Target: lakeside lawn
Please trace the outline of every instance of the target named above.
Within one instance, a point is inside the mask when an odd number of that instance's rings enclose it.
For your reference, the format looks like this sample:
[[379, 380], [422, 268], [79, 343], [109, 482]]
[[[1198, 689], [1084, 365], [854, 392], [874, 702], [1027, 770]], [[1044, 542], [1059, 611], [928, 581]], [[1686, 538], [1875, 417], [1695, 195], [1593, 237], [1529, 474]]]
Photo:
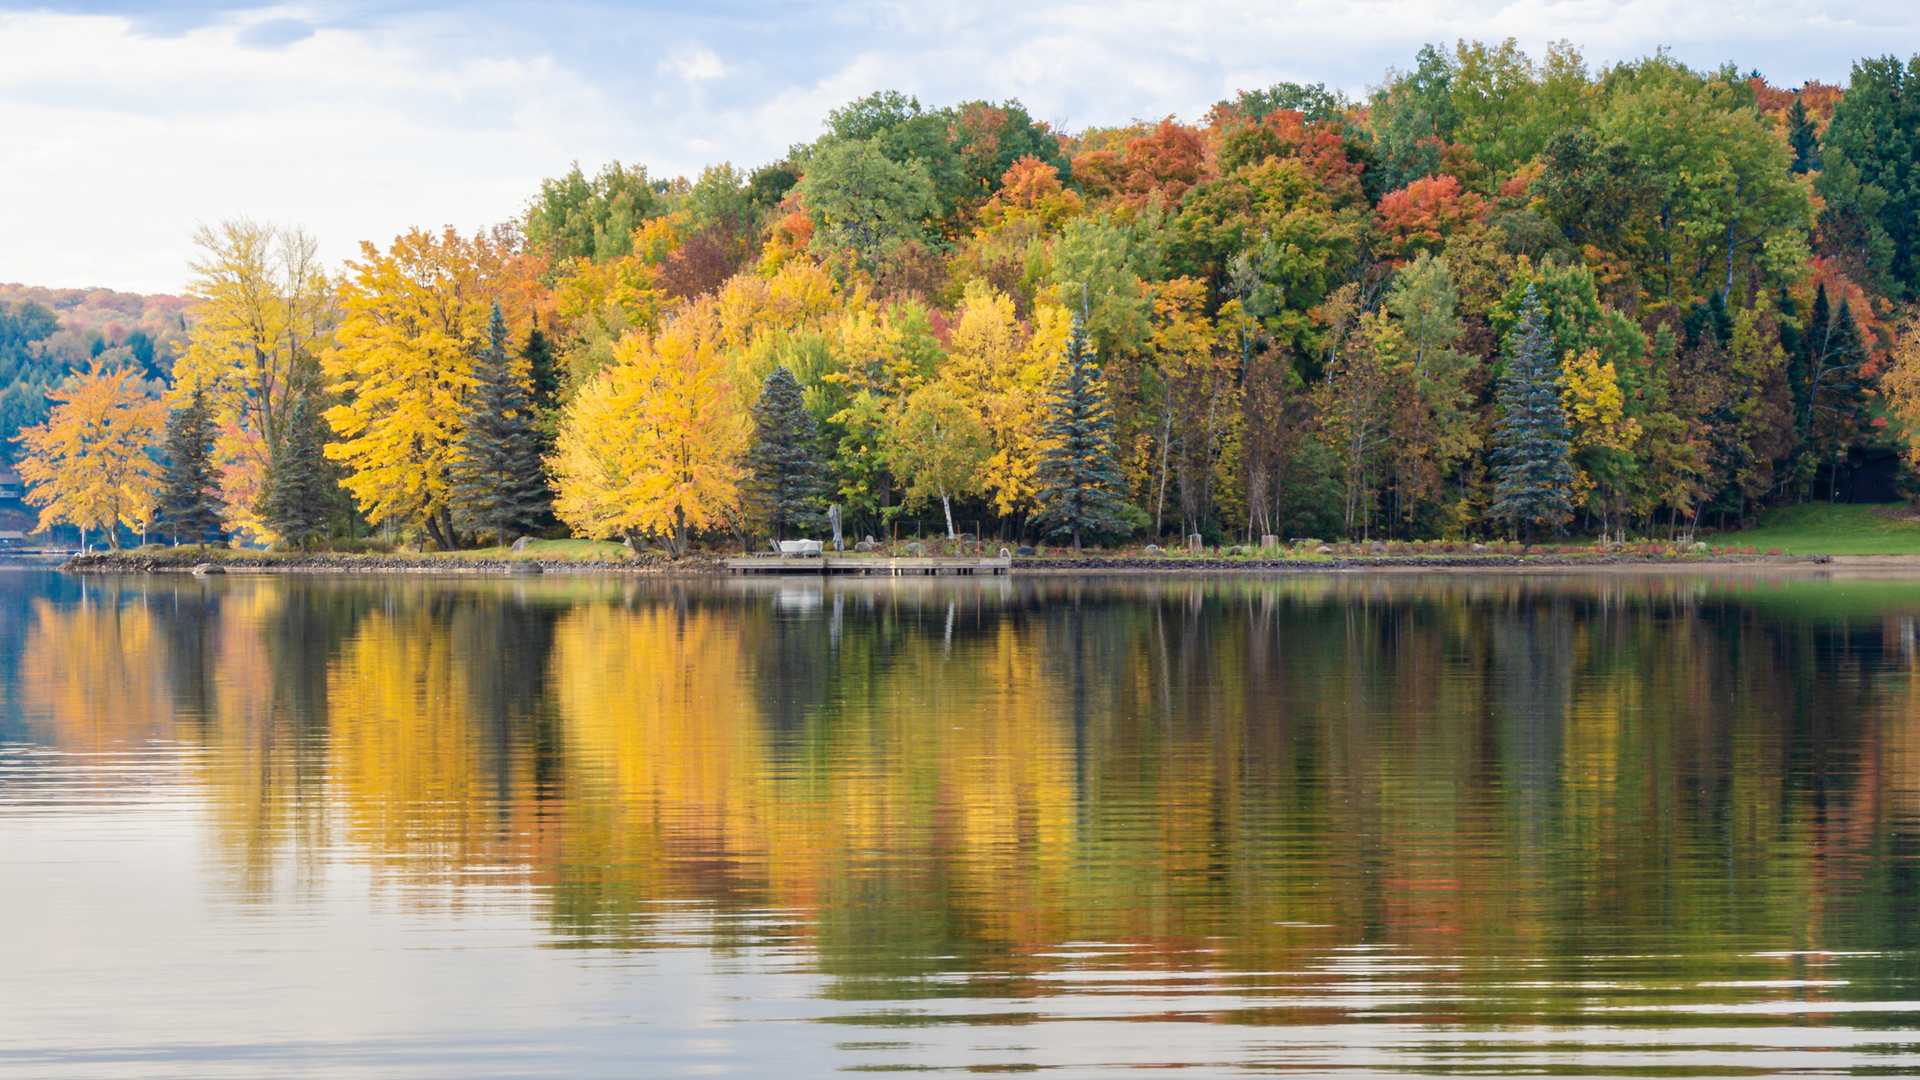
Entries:
[[1754, 529], [1701, 538], [1716, 547], [1730, 543], [1766, 551], [1777, 547], [1795, 554], [1866, 555], [1920, 554], [1920, 522], [1900, 521], [1874, 512], [1881, 506], [1813, 503], [1776, 508], [1766, 513]]

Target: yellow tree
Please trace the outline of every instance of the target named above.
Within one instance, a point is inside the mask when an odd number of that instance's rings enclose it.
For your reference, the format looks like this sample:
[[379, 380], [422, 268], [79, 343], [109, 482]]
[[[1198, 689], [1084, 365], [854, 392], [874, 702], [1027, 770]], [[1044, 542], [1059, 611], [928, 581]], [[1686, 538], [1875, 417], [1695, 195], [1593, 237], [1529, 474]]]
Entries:
[[482, 236], [466, 240], [450, 229], [438, 236], [415, 229], [397, 238], [386, 253], [367, 242], [341, 289], [342, 318], [334, 346], [322, 356], [322, 366], [341, 402], [325, 414], [340, 441], [327, 445], [326, 456], [345, 463], [349, 471], [343, 483], [370, 521], [391, 520], [423, 530], [443, 551], [456, 545], [450, 510], [451, 479], [466, 392], [473, 381], [473, 359], [500, 287], [507, 253], [499, 241]]
[[719, 527], [736, 520], [741, 504], [742, 459], [747, 445], [747, 422], [733, 401], [726, 360], [713, 342], [713, 310], [708, 302], [690, 308], [658, 335], [633, 333], [618, 343], [613, 363], [584, 386], [567, 413], [552, 463], [557, 481], [556, 513], [578, 532], [599, 539], [631, 532], [665, 536], [674, 555], [686, 552], [692, 530]]
[[[1024, 513], [1033, 508], [1043, 392], [1050, 361], [1059, 355], [1030, 347], [1030, 335], [1015, 316], [1013, 299], [978, 280], [968, 283], [950, 335], [948, 357], [940, 375], [951, 393], [977, 413], [987, 429], [990, 454], [981, 466], [980, 486], [1001, 516]], [[1068, 322], [1059, 308], [1048, 308], [1049, 324]]]
[[42, 508], [38, 528], [43, 530], [61, 522], [104, 531], [112, 548], [119, 550], [118, 523], [141, 529], [148, 520], [160, 490], [162, 470], [146, 451], [163, 435], [166, 411], [162, 403], [147, 396], [135, 382], [132, 370], [108, 371], [96, 360], [88, 372], [46, 395], [57, 403], [45, 424], [23, 430], [15, 439], [26, 447], [17, 469], [29, 486], [26, 500]]
[[191, 264], [190, 291], [199, 297], [186, 349], [173, 366], [176, 406], [197, 387], [205, 391], [223, 431], [216, 452], [225, 474], [229, 513], [240, 527], [252, 527], [251, 500], [280, 441], [295, 392], [312, 376], [319, 352], [329, 343], [336, 318], [334, 289], [318, 257], [316, 240], [303, 231], [236, 218], [198, 230], [193, 239], [201, 254]]
[[1906, 432], [1906, 447], [1902, 454], [1912, 466], [1920, 467], [1920, 311], [1909, 310], [1899, 321], [1894, 345], [1890, 353], [1889, 361], [1881, 377], [1881, 390], [1886, 395], [1891, 410], [1903, 424]]

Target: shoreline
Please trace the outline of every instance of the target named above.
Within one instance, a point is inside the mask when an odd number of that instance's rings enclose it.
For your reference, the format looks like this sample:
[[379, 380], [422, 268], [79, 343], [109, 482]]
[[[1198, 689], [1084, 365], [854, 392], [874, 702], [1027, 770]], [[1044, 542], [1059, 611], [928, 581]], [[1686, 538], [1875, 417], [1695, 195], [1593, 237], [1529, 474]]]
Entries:
[[[1342, 556], [1314, 560], [1127, 556], [1027, 556], [1013, 559], [1014, 575], [1059, 576], [1155, 576], [1344, 573], [1441, 574], [1553, 572], [1690, 572], [1724, 570], [1884, 571], [1920, 575], [1920, 555], [1712, 555], [1654, 556], [1632, 555], [1490, 555]], [[97, 552], [73, 556], [53, 567], [74, 574], [191, 574], [210, 563], [215, 573], [300, 575], [407, 574], [465, 576], [617, 576], [731, 578], [724, 556], [697, 554], [674, 560], [658, 554], [643, 554], [619, 561], [465, 559], [446, 555], [372, 555], [348, 554], [276, 555], [197, 550], [192, 552]], [[827, 575], [803, 572], [785, 576], [808, 579]]]

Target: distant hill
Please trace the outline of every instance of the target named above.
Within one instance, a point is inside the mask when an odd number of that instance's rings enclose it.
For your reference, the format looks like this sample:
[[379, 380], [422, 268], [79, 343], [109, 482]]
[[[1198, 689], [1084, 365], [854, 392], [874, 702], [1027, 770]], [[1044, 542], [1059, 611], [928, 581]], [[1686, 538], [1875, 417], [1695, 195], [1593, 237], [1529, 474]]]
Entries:
[[11, 441], [21, 428], [42, 422], [48, 410], [45, 391], [98, 356], [114, 366], [137, 367], [158, 392], [170, 375], [173, 359], [184, 344], [195, 298], [171, 295], [146, 295], [103, 289], [59, 289], [11, 283], [0, 285], [0, 463], [11, 461], [17, 448]]

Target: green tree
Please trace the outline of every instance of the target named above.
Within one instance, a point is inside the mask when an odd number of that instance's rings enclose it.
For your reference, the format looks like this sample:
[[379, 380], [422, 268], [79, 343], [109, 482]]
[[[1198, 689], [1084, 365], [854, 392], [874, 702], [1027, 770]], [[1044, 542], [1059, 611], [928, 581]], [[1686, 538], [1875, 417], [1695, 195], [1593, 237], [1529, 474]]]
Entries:
[[820, 528], [824, 521], [822, 505], [830, 486], [824, 463], [817, 422], [805, 405], [801, 385], [784, 365], [769, 373], [753, 409], [754, 437], [747, 463], [753, 474], [747, 492], [751, 505], [768, 525], [775, 539], [785, 539], [788, 529]]
[[894, 428], [888, 457], [896, 474], [906, 481], [906, 498], [901, 507], [909, 509], [922, 505], [930, 498], [937, 497], [942, 505], [949, 538], [956, 538], [951, 506], [952, 497], [975, 493], [980, 487], [980, 470], [993, 452], [990, 435], [980, 416], [942, 383], [926, 384], [907, 398]]
[[1115, 459], [1114, 424], [1105, 378], [1096, 363], [1081, 318], [1076, 315], [1064, 357], [1056, 367], [1048, 387], [1046, 418], [1041, 429], [1042, 444], [1036, 469], [1038, 507], [1031, 521], [1046, 536], [1071, 536], [1074, 551], [1080, 550], [1083, 535], [1118, 537], [1132, 530], [1122, 495], [1126, 481]]
[[925, 222], [938, 210], [933, 183], [920, 161], [894, 162], [869, 141], [832, 142], [815, 151], [797, 188], [816, 226], [812, 247], [823, 254], [851, 250], [861, 265], [872, 269], [900, 244], [926, 238]]
[[1920, 54], [1904, 64], [1889, 55], [1858, 61], [1824, 135], [1823, 172], [1817, 184], [1826, 200], [1825, 223], [1843, 248], [1864, 250], [1869, 271], [1888, 280], [1882, 284], [1912, 295], [1920, 285], [1920, 180]]
[[476, 532], [493, 534], [502, 546], [509, 542], [509, 533], [530, 531], [551, 508], [551, 491], [542, 467], [540, 436], [534, 427], [534, 412], [519, 370], [507, 355], [505, 322], [497, 302], [490, 313], [487, 344], [475, 363], [475, 383], [467, 394], [463, 427], [452, 472], [452, 498], [458, 522]]
[[1574, 476], [1570, 457], [1570, 434], [1562, 400], [1563, 386], [1553, 338], [1534, 290], [1529, 287], [1519, 324], [1507, 338], [1507, 363], [1499, 387], [1500, 416], [1492, 432], [1495, 491], [1487, 516], [1504, 521], [1529, 540], [1535, 527], [1558, 525], [1571, 517]]
[[584, 175], [576, 162], [563, 178], [542, 180], [540, 193], [528, 209], [523, 229], [530, 244], [553, 260], [576, 258], [603, 261], [619, 258], [632, 253], [632, 233], [639, 225], [662, 212], [655, 186], [642, 166], [624, 167], [613, 161], [591, 180]]
[[216, 433], [211, 407], [202, 389], [195, 388], [181, 408], [175, 410], [168, 419], [165, 441], [166, 464], [162, 477], [162, 488], [156, 512], [156, 527], [178, 544], [183, 536], [194, 542], [217, 536], [223, 531], [220, 478], [211, 461]]
[[268, 465], [262, 492], [256, 506], [256, 514], [265, 525], [286, 542], [306, 550], [314, 539], [323, 539], [328, 535], [333, 511], [339, 499], [332, 466], [325, 458], [324, 447], [327, 431], [317, 390], [310, 386], [294, 394], [280, 451]]

